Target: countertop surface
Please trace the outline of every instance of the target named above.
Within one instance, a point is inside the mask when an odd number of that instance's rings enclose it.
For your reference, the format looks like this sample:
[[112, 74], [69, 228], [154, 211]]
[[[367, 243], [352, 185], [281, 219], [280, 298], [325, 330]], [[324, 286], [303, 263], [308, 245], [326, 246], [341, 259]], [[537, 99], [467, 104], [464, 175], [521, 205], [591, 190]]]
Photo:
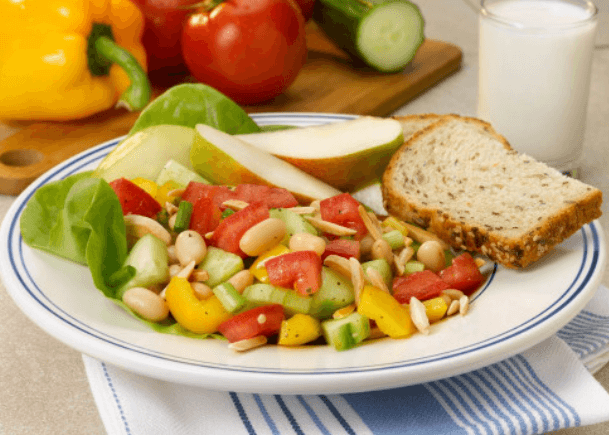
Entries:
[[[42, 434], [102, 434], [106, 433], [91, 394], [80, 354], [49, 336], [21, 313], [0, 283], [0, 402], [0, 435]], [[421, 113], [454, 113], [471, 116], [476, 116], [478, 49], [476, 13], [461, 0], [435, 0], [427, 2], [418, 2], [426, 21], [426, 37], [454, 43], [463, 50], [463, 62], [460, 70], [397, 110], [394, 114], [399, 115]], [[596, 47], [594, 54], [590, 95], [585, 136], [585, 146], [580, 178], [585, 182], [599, 187], [607, 198], [609, 194], [609, 176], [607, 171], [609, 156], [609, 47], [605, 45]], [[609, 422], [592, 426], [562, 430], [554, 433], [577, 435], [609, 434]], [[0, 220], [4, 217], [15, 197], [0, 195]], [[609, 391], [609, 365], [594, 376]], [[605, 203], [600, 221], [605, 233], [609, 234], [609, 214]], [[8, 136], [19, 127], [0, 124], [0, 139]], [[609, 274], [605, 273], [603, 283], [609, 286]]]

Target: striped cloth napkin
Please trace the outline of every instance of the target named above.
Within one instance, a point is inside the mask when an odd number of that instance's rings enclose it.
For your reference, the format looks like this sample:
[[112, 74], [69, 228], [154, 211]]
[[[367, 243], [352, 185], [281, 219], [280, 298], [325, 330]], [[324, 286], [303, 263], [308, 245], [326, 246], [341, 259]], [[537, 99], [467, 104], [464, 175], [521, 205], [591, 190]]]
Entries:
[[195, 435], [254, 435], [317, 434], [321, 435], [474, 434], [542, 434], [562, 428], [588, 425], [609, 420], [609, 395], [591, 374], [600, 369], [609, 359], [609, 290], [602, 285], [584, 310], [554, 336], [518, 355], [479, 370], [454, 377], [418, 385], [381, 391], [338, 395], [268, 395], [214, 391], [156, 380], [127, 372], [89, 357], [83, 357], [91, 389], [108, 435]]

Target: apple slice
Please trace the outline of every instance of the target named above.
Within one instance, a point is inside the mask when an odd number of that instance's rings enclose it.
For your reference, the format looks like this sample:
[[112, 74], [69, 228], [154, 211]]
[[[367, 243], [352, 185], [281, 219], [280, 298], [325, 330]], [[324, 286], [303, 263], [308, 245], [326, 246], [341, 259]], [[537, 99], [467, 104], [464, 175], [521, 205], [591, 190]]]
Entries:
[[282, 160], [233, 136], [203, 124], [198, 124], [195, 128], [197, 133], [191, 151], [190, 157], [193, 168], [205, 178], [216, 184], [234, 185], [244, 183], [261, 184], [285, 188], [291, 192], [299, 202], [309, 202], [316, 199], [324, 199], [341, 193], [341, 192]]
[[366, 116], [347, 121], [322, 125], [260, 133], [237, 135], [238, 138], [290, 163], [317, 178], [341, 190], [354, 191], [380, 178], [392, 154], [404, 142], [402, 126], [398, 120]]
[[121, 177], [129, 179], [140, 177], [155, 181], [166, 163], [171, 159], [191, 169], [190, 158], [190, 150], [195, 137], [195, 132], [193, 128], [175, 125], [158, 125], [146, 128], [125, 139], [100, 162], [93, 175], [109, 182]]

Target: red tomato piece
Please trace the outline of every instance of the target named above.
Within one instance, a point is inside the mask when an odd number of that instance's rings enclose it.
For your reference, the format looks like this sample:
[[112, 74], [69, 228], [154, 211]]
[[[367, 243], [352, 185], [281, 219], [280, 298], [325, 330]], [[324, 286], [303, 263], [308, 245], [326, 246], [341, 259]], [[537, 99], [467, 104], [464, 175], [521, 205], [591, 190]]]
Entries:
[[332, 255], [337, 255], [342, 257], [347, 258], [353, 257], [359, 260], [360, 258], [360, 242], [356, 240], [342, 239], [335, 239], [330, 241], [326, 244], [326, 248], [321, 257], [323, 261], [327, 256]]
[[316, 0], [295, 0], [295, 1], [298, 5], [302, 13], [305, 20], [306, 21], [310, 20], [312, 17], [315, 4]]
[[448, 284], [452, 288], [460, 290], [469, 295], [475, 291], [482, 283], [486, 279], [480, 271], [473, 258], [469, 253], [465, 252], [452, 259], [452, 265], [439, 272], [440, 278]]
[[112, 188], [117, 195], [119, 199], [121, 206], [124, 215], [132, 214], [145, 216], [151, 218], [155, 218], [157, 214], [162, 208], [160, 204], [149, 194], [144, 190], [132, 182], [124, 178], [120, 178], [109, 183]]
[[221, 213], [220, 209], [214, 206], [212, 198], [208, 197], [200, 197], [193, 205], [190, 222], [189, 229], [196, 231], [203, 237], [209, 232], [213, 231], [219, 224], [221, 217]]
[[325, 199], [320, 202], [320, 210], [322, 219], [358, 231], [354, 238], [358, 239], [364, 236], [368, 231], [358, 211], [360, 203], [348, 193], [343, 193], [338, 195]]
[[247, 230], [256, 224], [270, 217], [269, 208], [263, 203], [259, 202], [255, 202], [227, 217], [222, 220], [214, 231], [210, 241], [212, 245], [245, 258], [247, 256], [239, 247], [240, 239]]
[[210, 10], [208, 2], [201, 2], [201, 7], [193, 11], [184, 26], [182, 33], [182, 51], [186, 65], [193, 76], [199, 81], [213, 87], [240, 104], [254, 104], [269, 100], [279, 95], [293, 83], [307, 59], [306, 35], [304, 18], [297, 4], [290, 0], [233, 0], [223, 2]]
[[263, 185], [245, 184], [238, 184], [235, 189], [234, 192], [237, 198], [248, 203], [256, 201], [260, 201], [266, 204], [270, 208], [288, 208], [297, 206], [298, 202], [294, 196], [287, 189], [267, 186]]
[[190, 182], [182, 195], [181, 199], [195, 204], [199, 198], [204, 197], [212, 198], [215, 206], [220, 207], [223, 202], [229, 199], [237, 199], [235, 194], [228, 186], [210, 185], [198, 182]]
[[219, 325], [218, 330], [230, 343], [263, 335], [269, 337], [279, 332], [281, 324], [285, 317], [283, 306], [279, 304], [272, 304], [258, 307], [245, 311], [227, 320]]
[[266, 261], [265, 265], [268, 275], [270, 284], [287, 288], [294, 288], [298, 293], [304, 296], [311, 295], [318, 291], [321, 285], [321, 278], [322, 264], [321, 257], [317, 255], [314, 251], [295, 251], [272, 258]]
[[418, 271], [405, 276], [395, 278], [393, 282], [393, 295], [398, 302], [403, 303], [409, 303], [411, 297], [415, 297], [421, 301], [437, 297], [441, 294], [442, 290], [452, 288], [436, 274], [430, 270]]

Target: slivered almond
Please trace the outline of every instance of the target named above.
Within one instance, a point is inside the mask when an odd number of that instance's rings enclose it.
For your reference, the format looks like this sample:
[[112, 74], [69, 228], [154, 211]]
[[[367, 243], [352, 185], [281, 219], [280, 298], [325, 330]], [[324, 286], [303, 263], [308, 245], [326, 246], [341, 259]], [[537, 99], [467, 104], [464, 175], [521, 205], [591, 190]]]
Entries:
[[361, 293], [364, 287], [364, 272], [362, 267], [359, 261], [355, 257], [350, 257], [348, 261], [349, 261], [351, 275], [351, 279], [354, 289], [355, 300], [355, 304], [358, 305]]
[[300, 215], [305, 214], [312, 214], [316, 212], [318, 210], [314, 207], [302, 207], [298, 206], [300, 207], [293, 207], [288, 209], [292, 212]]
[[[195, 261], [192, 261], [189, 263], [176, 274], [174, 275], [176, 276], [185, 279], [189, 279], [189, 278], [193, 271], [195, 267]], [[158, 295], [164, 299], [165, 299], [165, 296], [168, 285], [161, 291], [162, 292]]]
[[241, 210], [245, 208], [250, 204], [244, 201], [234, 199], [230, 199], [223, 202], [222, 205], [235, 211], [237, 211]]
[[432, 240], [436, 241], [442, 245], [442, 249], [446, 250], [450, 248], [449, 245], [434, 234], [426, 230], [406, 222], [401, 222], [406, 226], [408, 230], [408, 234], [411, 238], [420, 243], [424, 243], [426, 241]]
[[440, 293], [446, 295], [452, 299], [450, 300], [458, 300], [465, 294], [461, 291], [456, 289], [445, 289]]
[[167, 194], [167, 196], [172, 197], [180, 197], [184, 194], [185, 190], [186, 189], [176, 189], [169, 191]]
[[367, 278], [369, 283], [375, 287], [388, 293], [390, 293], [386, 283], [381, 275], [377, 270], [370, 266], [365, 272], [365, 278]]
[[452, 300], [447, 311], [446, 316], [451, 316], [456, 313], [460, 310], [460, 305], [459, 300]]
[[337, 310], [332, 314], [332, 318], [334, 319], [338, 319], [346, 317], [355, 311], [355, 304], [350, 304]]
[[382, 231], [380, 230], [380, 226], [375, 225], [375, 224], [366, 210], [363, 205], [360, 204], [358, 207], [358, 212], [364, 223], [368, 231], [376, 241], [382, 238]]
[[316, 228], [326, 233], [338, 236], [348, 236], [356, 234], [356, 230], [339, 225], [335, 224], [331, 222], [325, 221], [319, 218], [306, 216], [305, 219], [312, 225]]
[[125, 224], [126, 228], [127, 238], [130, 242], [134, 242], [147, 234], [151, 234], [155, 236], [165, 243], [169, 247], [172, 243], [172, 238], [170, 233], [159, 223], [155, 220], [145, 216], [129, 214], [124, 217]]
[[324, 265], [346, 277], [351, 278], [351, 270], [349, 260], [343, 257], [336, 255], [328, 255], [324, 260]]
[[264, 345], [268, 342], [266, 336], [260, 335], [262, 336], [258, 336], [248, 339], [241, 340], [229, 344], [227, 348], [240, 352], [247, 351]]
[[178, 207], [174, 204], [170, 202], [165, 202], [165, 206], [164, 207], [168, 214], [171, 215], [177, 213], [178, 209]]
[[410, 300], [409, 303], [411, 318], [414, 324], [421, 333], [425, 334], [429, 334], [430, 325], [429, 320], [427, 316], [425, 307], [423, 303], [413, 296]]
[[201, 269], [194, 269], [191, 274], [189, 278], [189, 280], [193, 281], [194, 282], [200, 282], [205, 281], [209, 279], [209, 275], [208, 271]]
[[468, 296], [464, 295], [459, 300], [459, 311], [460, 315], [464, 315], [468, 313], [469, 307], [469, 300]]

